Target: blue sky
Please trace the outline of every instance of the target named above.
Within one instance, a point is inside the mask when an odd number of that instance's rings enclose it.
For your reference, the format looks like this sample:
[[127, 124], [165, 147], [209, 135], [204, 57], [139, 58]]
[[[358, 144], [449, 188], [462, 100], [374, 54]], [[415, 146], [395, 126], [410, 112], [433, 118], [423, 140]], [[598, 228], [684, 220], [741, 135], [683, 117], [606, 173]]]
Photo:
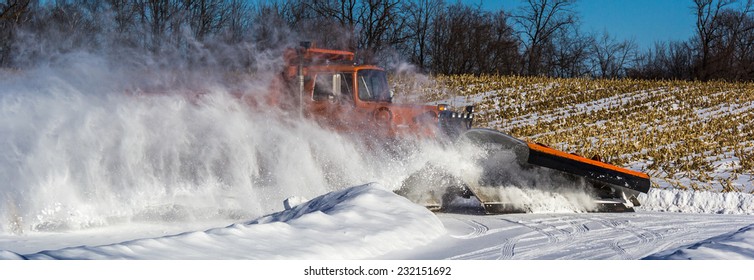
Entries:
[[[580, 18], [582, 31], [601, 33], [606, 31], [612, 36], [620, 40], [633, 39], [642, 51], [658, 41], [675, 41], [686, 40], [692, 37], [695, 31], [695, 19], [691, 9], [693, 2], [689, 0], [579, 0], [575, 6]], [[524, 1], [518, 0], [463, 0], [462, 2], [472, 5], [477, 5], [481, 4], [483, 8], [490, 10], [497, 10], [501, 8], [507, 11], [514, 11]]]

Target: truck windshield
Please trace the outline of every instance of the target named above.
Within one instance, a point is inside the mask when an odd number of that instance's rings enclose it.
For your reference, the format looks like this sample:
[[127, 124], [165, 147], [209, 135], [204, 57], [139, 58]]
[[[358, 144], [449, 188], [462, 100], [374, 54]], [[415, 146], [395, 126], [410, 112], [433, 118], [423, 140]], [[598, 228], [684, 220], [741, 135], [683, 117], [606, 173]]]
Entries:
[[376, 70], [360, 70], [357, 77], [358, 81], [358, 98], [363, 101], [368, 101], [391, 102], [391, 98], [386, 76], [384, 71]]

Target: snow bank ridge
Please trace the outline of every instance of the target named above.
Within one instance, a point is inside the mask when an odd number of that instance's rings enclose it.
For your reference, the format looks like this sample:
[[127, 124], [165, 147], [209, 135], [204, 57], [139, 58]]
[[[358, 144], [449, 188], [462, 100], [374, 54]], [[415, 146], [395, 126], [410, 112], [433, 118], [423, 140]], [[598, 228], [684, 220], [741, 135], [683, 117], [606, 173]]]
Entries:
[[40, 252], [23, 256], [7, 251], [0, 251], [0, 259], [218, 259], [352, 259], [373, 258], [395, 250], [404, 250], [424, 245], [446, 233], [440, 219], [426, 209], [374, 183], [349, 188], [326, 194], [288, 210], [263, 217], [245, 224], [236, 224], [223, 228], [212, 229], [201, 232], [190, 232], [172, 236], [137, 240], [102, 246], [85, 246]]
[[754, 195], [752, 194], [737, 192], [730, 192], [726, 193], [707, 191], [689, 191], [677, 189], [651, 189], [648, 194], [641, 194], [639, 198], [642, 205], [639, 209], [649, 211], [672, 212], [695, 213], [718, 214], [743, 214], [754, 215]]

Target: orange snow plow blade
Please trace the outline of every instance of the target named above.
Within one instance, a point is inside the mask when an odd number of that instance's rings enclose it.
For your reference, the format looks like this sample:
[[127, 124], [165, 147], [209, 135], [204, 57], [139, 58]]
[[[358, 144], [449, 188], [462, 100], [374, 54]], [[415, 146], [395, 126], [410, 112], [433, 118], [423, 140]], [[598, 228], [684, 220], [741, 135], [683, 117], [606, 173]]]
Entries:
[[[594, 199], [598, 207], [597, 211], [617, 212], [628, 211], [633, 211], [633, 207], [639, 205], [637, 198], [639, 193], [647, 193], [651, 186], [650, 178], [647, 174], [553, 149], [540, 144], [527, 142], [497, 131], [485, 129], [471, 129], [462, 135], [462, 141], [468, 141], [472, 144], [485, 148], [489, 154], [484, 163], [485, 174], [478, 184], [474, 183], [465, 186], [485, 207], [488, 212], [518, 212], [508, 207], [509, 203], [506, 198], [501, 196], [499, 187], [508, 183], [499, 181], [511, 176], [510, 165], [507, 161], [515, 161], [520, 169], [516, 171], [543, 168], [549, 172], [560, 175], [573, 181], [584, 179], [584, 184], [592, 188], [590, 192], [594, 194]], [[495, 153], [505, 153], [514, 155], [506, 157], [495, 156]]]
[[645, 173], [635, 171], [598, 161], [567, 153], [544, 146], [540, 144], [531, 143], [527, 143], [530, 151], [527, 162], [531, 164], [546, 167], [595, 180], [620, 187], [627, 188], [645, 193], [649, 191], [650, 187], [650, 177]]

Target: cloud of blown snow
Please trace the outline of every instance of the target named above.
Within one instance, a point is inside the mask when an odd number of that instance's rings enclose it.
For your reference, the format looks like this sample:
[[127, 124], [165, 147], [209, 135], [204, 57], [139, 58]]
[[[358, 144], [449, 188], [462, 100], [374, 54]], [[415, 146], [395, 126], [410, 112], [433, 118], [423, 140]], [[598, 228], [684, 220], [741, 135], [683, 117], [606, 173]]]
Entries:
[[483, 181], [489, 187], [479, 186], [485, 196], [496, 197], [502, 202], [519, 211], [535, 213], [550, 212], [578, 212], [591, 211], [596, 209], [595, 197], [583, 179], [569, 179], [554, 171], [534, 167], [528, 168], [523, 168], [513, 151], [507, 150], [491, 149], [485, 156], [482, 165], [486, 168]]
[[[149, 221], [171, 223], [211, 219], [244, 220], [281, 210], [283, 200], [290, 196], [312, 197], [345, 187], [378, 181], [394, 189], [403, 175], [419, 164], [366, 147], [361, 141], [335, 133], [295, 114], [266, 104], [275, 79], [282, 69], [282, 51], [297, 44], [299, 38], [284, 27], [256, 25], [275, 34], [263, 43], [276, 48], [261, 47], [254, 41], [227, 43], [220, 38], [199, 40], [189, 32], [174, 32], [167, 38], [125, 38], [110, 29], [117, 25], [104, 15], [99, 21], [102, 32], [89, 33], [47, 23], [36, 30], [18, 30], [13, 61], [15, 69], [0, 69], [0, 188], [0, 232], [20, 234], [27, 231], [71, 230], [135, 221]], [[94, 38], [84, 42], [76, 38]], [[157, 44], [145, 47], [139, 43]]]
[[136, 221], [171, 223], [201, 220], [243, 220], [282, 210], [282, 201], [289, 196], [313, 197], [331, 191], [368, 182], [381, 182], [386, 188], [397, 189], [405, 178], [429, 162], [452, 163], [463, 157], [432, 141], [384, 147], [364, 144], [360, 139], [332, 132], [312, 121], [299, 118], [297, 114], [262, 105], [275, 73], [264, 71], [246, 74], [210, 67], [172, 69], [164, 65], [148, 66], [135, 62], [119, 63], [110, 56], [86, 52], [76, 52], [55, 57], [54, 63], [33, 66], [0, 76], [0, 172], [0, 232], [20, 234], [29, 231], [49, 231], [72, 230]]
[[121, 76], [108, 70], [96, 61], [78, 60], [65, 69], [38, 69], [25, 71], [0, 82], [0, 128], [3, 132], [0, 141], [4, 147], [0, 153], [0, 172], [5, 180], [0, 185], [3, 203], [2, 214], [6, 231], [53, 230], [97, 226], [120, 220], [143, 219], [181, 221], [214, 216], [231, 218], [252, 217], [267, 213], [287, 195], [294, 193], [310, 197], [344, 185], [363, 183], [359, 174], [371, 174], [363, 164], [347, 164], [361, 161], [358, 145], [305, 121], [286, 122], [281, 112], [267, 108], [252, 108], [230, 93], [228, 87], [209, 81], [201, 87], [166, 89], [161, 92], [132, 93], [116, 84], [128, 84]]

